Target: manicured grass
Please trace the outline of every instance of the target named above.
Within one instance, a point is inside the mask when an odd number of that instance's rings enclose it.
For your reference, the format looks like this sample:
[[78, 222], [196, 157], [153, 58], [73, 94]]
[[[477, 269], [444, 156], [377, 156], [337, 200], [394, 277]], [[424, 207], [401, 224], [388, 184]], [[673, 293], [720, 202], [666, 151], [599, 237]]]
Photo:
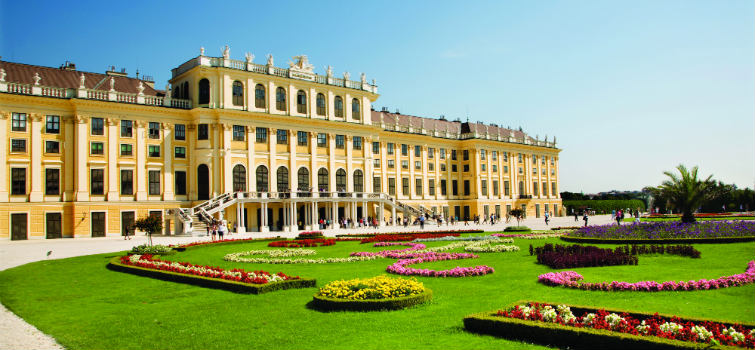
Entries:
[[[480, 258], [417, 264], [412, 267], [440, 269], [461, 266], [491, 265], [496, 272], [485, 276], [461, 278], [416, 278], [434, 291], [430, 302], [403, 310], [375, 312], [321, 312], [308, 307], [316, 288], [286, 290], [258, 295], [247, 295], [136, 276], [107, 270], [106, 264], [115, 254], [104, 254], [33, 263], [0, 272], [0, 299], [9, 309], [71, 349], [239, 349], [243, 348], [286, 349], [416, 349], [449, 348], [470, 349], [543, 348], [539, 346], [465, 332], [461, 319], [469, 314], [501, 308], [515, 301], [525, 299], [727, 320], [753, 323], [755, 285], [708, 291], [643, 293], [582, 291], [537, 284], [537, 275], [554, 270], [535, 263], [535, 257], [529, 255], [529, 244], [559, 243], [559, 239], [539, 240], [516, 239], [522, 251], [506, 253], [480, 253]], [[585, 277], [585, 282], [710, 279], [743, 272], [753, 256], [754, 243], [695, 244], [702, 253], [701, 260], [674, 256], [640, 256], [639, 266], [619, 266], [573, 269]], [[385, 268], [395, 260], [389, 259], [339, 264], [283, 265], [233, 263], [222, 260], [225, 254], [256, 249], [267, 249], [267, 241], [202, 247], [171, 255], [166, 259], [231, 268], [258, 269], [317, 279], [319, 286], [333, 280], [371, 277], [385, 273]], [[356, 242], [338, 242], [335, 246], [314, 248], [318, 253], [315, 257], [347, 257], [349, 252], [385, 250]], [[431, 242], [428, 246], [446, 245], [442, 242]]]

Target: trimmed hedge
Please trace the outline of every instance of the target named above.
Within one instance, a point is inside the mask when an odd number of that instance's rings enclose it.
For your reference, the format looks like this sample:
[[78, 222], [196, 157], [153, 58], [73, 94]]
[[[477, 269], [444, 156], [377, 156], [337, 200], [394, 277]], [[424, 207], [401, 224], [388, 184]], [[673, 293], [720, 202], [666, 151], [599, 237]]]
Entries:
[[619, 239], [589, 238], [565, 236], [561, 236], [560, 239], [572, 243], [581, 243], [585, 244], [589, 243], [594, 244], [686, 244], [709, 243], [735, 243], [755, 241], [755, 236], [735, 237], [709, 238], [692, 238], [670, 239]]
[[[562, 205], [569, 210], [573, 209], [577, 211], [584, 207], [590, 208], [598, 213], [602, 212], [609, 213], [613, 210], [624, 210], [627, 208], [634, 210], [639, 207], [641, 210], [645, 210], [645, 202], [641, 200], [564, 200]], [[629, 213], [625, 213], [625, 217], [630, 217]], [[569, 211], [570, 215], [571, 211]]]
[[205, 247], [211, 245], [223, 245], [236, 244], [256, 242], [273, 241], [286, 240], [286, 238], [282, 238], [279, 236], [272, 238], [265, 238], [255, 239], [257, 238], [249, 239], [234, 239], [226, 241], [219, 241], [215, 243], [211, 243], [212, 241], [205, 244], [201, 244], [187, 247], [172, 247], [174, 251], [182, 252], [188, 249], [193, 249], [199, 247]]
[[420, 304], [430, 300], [432, 297], [432, 290], [425, 288], [425, 291], [421, 294], [403, 297], [387, 299], [359, 300], [353, 300], [330, 298], [315, 294], [311, 303], [312, 307], [318, 310], [326, 312], [335, 311], [368, 311], [391, 310], [397, 310]]
[[[604, 348], [627, 349], [690, 349], [709, 348], [712, 344], [702, 343], [694, 343], [651, 336], [640, 336], [599, 329], [571, 327], [554, 323], [550, 323], [497, 316], [497, 311], [488, 311], [467, 316], [462, 320], [467, 331], [552, 346], [577, 349], [593, 349]], [[626, 313], [635, 318], [640, 319], [651, 318], [653, 314], [621, 310], [603, 310], [619, 314]], [[575, 315], [598, 310], [592, 307], [568, 305]], [[712, 321], [722, 323], [728, 327], [734, 323], [709, 319], [683, 318], [687, 321]], [[742, 349], [737, 347], [727, 346], [718, 346], [715, 348], [734, 349]], [[510, 307], [528, 302], [520, 301], [510, 305]], [[755, 324], [738, 323], [752, 328]], [[674, 316], [658, 314], [662, 317], [669, 318]], [[547, 304], [559, 305], [556, 302]]]
[[116, 271], [134, 274], [141, 276], [154, 278], [166, 281], [190, 284], [202, 287], [227, 290], [237, 293], [250, 294], [257, 294], [271, 292], [279, 290], [297, 288], [307, 288], [316, 286], [316, 280], [303, 278], [278, 282], [255, 285], [243, 283], [235, 281], [211, 278], [200, 276], [183, 274], [167, 271], [157, 270], [122, 264], [120, 261], [121, 256], [116, 256], [108, 263], [107, 268]]
[[509, 226], [504, 229], [504, 232], [531, 232], [531, 230], [529, 227], [525, 226]]

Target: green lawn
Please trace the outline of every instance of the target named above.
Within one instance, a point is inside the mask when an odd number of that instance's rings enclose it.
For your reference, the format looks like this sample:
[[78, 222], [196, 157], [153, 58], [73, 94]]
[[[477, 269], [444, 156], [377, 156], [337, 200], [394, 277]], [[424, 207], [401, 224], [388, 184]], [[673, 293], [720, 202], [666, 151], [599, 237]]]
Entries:
[[[70, 349], [325, 349], [411, 349], [450, 348], [471, 349], [542, 348], [538, 346], [468, 333], [463, 329], [462, 318], [472, 313], [500, 308], [517, 300], [525, 299], [740, 321], [755, 322], [755, 285], [718, 290], [687, 292], [591, 292], [544, 286], [536, 282], [538, 275], [552, 270], [535, 262], [528, 252], [529, 244], [557, 243], [559, 239], [539, 240], [516, 239], [522, 251], [511, 253], [482, 253], [479, 259], [420, 264], [413, 267], [444, 268], [488, 264], [497, 270], [488, 276], [460, 278], [418, 278], [435, 293], [432, 302], [405, 310], [381, 312], [320, 312], [307, 307], [316, 288], [287, 290], [259, 295], [249, 295], [168, 282], [108, 270], [105, 266], [113, 254], [104, 254], [33, 263], [0, 272], [0, 300], [11, 310]], [[666, 256], [640, 256], [639, 265], [575, 269], [590, 282], [618, 280], [628, 281], [709, 279], [743, 272], [753, 256], [754, 243], [700, 244], [695, 247], [703, 253], [701, 259]], [[221, 259], [227, 253], [266, 248], [267, 241], [229, 245], [207, 246], [172, 255], [167, 259], [226, 267], [243, 267], [317, 278], [319, 287], [332, 280], [374, 276], [385, 273], [385, 267], [396, 260], [387, 259], [350, 263], [311, 265], [281, 265], [230, 263]], [[346, 257], [348, 252], [385, 249], [355, 242], [338, 242], [335, 246], [315, 248], [319, 257]], [[443, 245], [447, 243], [435, 242], [427, 246]]]

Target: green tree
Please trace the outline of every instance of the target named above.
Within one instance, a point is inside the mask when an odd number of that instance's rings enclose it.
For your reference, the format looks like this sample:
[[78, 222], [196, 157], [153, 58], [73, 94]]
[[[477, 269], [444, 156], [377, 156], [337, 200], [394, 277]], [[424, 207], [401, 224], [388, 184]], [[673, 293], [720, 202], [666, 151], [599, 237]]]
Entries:
[[516, 218], [517, 222], [517, 226], [519, 226], [524, 214], [524, 212], [523, 210], [519, 208], [514, 208], [516, 209], [513, 209], [508, 213], [512, 216]]
[[689, 170], [683, 165], [680, 165], [676, 168], [679, 172], [679, 176], [669, 171], [663, 173], [670, 178], [664, 182], [658, 187], [663, 197], [667, 198], [671, 205], [683, 214], [681, 220], [684, 223], [690, 223], [695, 222], [694, 213], [709, 197], [714, 183], [711, 179], [712, 175], [702, 181], [698, 179], [698, 167], [696, 166]]
[[145, 217], [137, 220], [133, 223], [133, 228], [146, 232], [148, 237], [148, 242], [149, 246], [152, 246], [152, 234], [160, 233], [163, 227], [161, 217], [149, 215]]

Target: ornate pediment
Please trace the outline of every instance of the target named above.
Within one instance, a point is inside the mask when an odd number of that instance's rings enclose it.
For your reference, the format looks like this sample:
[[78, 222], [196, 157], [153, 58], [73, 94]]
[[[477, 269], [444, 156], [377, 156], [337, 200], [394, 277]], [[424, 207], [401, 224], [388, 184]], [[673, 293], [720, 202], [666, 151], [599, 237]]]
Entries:
[[294, 62], [289, 62], [289, 69], [297, 72], [304, 73], [313, 73], [314, 66], [308, 62], [308, 57], [305, 55], [302, 55], [293, 57]]

